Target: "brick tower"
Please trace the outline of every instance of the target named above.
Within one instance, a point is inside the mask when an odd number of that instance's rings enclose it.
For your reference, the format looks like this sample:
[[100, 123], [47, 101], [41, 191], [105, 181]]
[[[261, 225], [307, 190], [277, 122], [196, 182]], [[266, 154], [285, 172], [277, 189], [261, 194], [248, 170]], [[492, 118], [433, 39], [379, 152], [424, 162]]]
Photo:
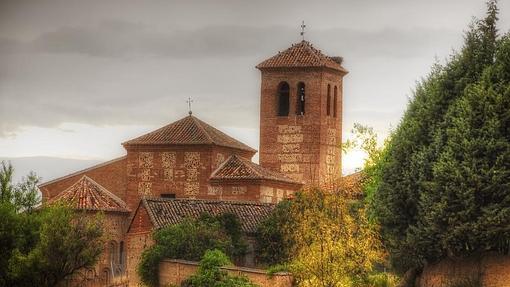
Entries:
[[304, 40], [283, 51], [256, 66], [261, 72], [260, 144], [260, 165], [278, 172], [282, 172], [295, 179], [300, 180], [307, 184], [327, 184], [341, 176], [342, 109], [342, 90], [343, 76], [349, 73], [341, 66], [342, 58], [338, 57], [328, 57], [315, 48], [308, 42]]

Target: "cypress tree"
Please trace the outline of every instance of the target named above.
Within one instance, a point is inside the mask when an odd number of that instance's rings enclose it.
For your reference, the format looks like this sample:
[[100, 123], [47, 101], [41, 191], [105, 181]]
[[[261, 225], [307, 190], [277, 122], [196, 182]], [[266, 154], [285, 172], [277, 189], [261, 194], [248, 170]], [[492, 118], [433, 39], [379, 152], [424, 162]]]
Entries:
[[384, 159], [380, 183], [374, 196], [374, 208], [381, 226], [383, 238], [390, 253], [393, 266], [401, 272], [414, 267], [421, 267], [425, 262], [443, 257], [443, 250], [437, 246], [437, 239], [444, 230], [431, 227], [424, 218], [425, 214], [433, 211], [431, 203], [438, 199], [426, 194], [434, 191], [434, 181], [437, 177], [435, 170], [439, 168], [438, 163], [443, 156], [443, 146], [447, 143], [448, 135], [442, 131], [448, 129], [451, 119], [449, 110], [473, 88], [469, 88], [481, 80], [485, 70], [493, 65], [498, 43], [496, 26], [497, 18], [497, 11], [496, 1], [489, 1], [486, 18], [473, 23], [466, 34], [463, 48], [452, 56], [444, 66], [436, 64], [427, 78], [417, 85], [414, 95], [401, 122], [389, 142]]

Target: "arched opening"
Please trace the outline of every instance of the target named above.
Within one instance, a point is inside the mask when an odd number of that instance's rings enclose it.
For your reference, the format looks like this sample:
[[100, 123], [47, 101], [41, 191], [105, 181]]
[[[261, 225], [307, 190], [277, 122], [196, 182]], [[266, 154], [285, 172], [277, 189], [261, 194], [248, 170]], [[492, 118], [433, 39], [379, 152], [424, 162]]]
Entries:
[[105, 286], [109, 285], [111, 277], [111, 273], [109, 269], [110, 268], [104, 268], [102, 272], [102, 278], [101, 278], [103, 282], [104, 286]]
[[111, 272], [111, 276], [114, 277], [116, 276], [116, 269], [118, 265], [119, 256], [118, 251], [119, 251], [117, 243], [118, 242], [112, 241], [109, 244], [109, 269]]
[[296, 114], [300, 115], [304, 115], [305, 113], [305, 85], [303, 82], [299, 82], [297, 88], [297, 107]]
[[290, 100], [289, 102], [290, 89], [289, 84], [286, 82], [281, 82], [278, 87], [278, 108], [277, 115], [280, 116], [288, 116], [289, 112], [289, 108]]
[[335, 86], [334, 89], [333, 106], [333, 116], [336, 117], [337, 117], [337, 105], [338, 101], [337, 92], [337, 86]]
[[327, 103], [326, 108], [327, 116], [330, 116], [331, 104], [331, 87], [328, 83], [327, 90]]
[[122, 272], [120, 273], [124, 273], [125, 267], [124, 269], [125, 263], [125, 256], [124, 243], [122, 240], [119, 245], [119, 265], [121, 269]]

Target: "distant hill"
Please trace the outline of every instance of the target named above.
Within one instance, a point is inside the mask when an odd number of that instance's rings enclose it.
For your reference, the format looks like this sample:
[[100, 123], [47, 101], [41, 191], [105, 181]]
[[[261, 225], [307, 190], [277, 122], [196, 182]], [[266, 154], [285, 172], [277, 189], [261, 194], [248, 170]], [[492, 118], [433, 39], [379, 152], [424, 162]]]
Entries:
[[7, 157], [0, 157], [0, 161], [10, 161], [15, 170], [14, 175], [14, 182], [18, 182], [22, 177], [27, 175], [30, 171], [34, 171], [39, 177], [42, 177], [42, 183], [76, 171], [87, 168], [102, 162], [97, 160], [84, 160], [63, 158], [51, 157], [15, 157], [11, 158]]

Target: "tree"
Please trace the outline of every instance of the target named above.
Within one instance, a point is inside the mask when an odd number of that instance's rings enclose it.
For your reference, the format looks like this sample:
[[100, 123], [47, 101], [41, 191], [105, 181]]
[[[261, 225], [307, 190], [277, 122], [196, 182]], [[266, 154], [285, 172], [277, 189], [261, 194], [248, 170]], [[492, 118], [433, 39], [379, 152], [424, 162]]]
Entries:
[[39, 195], [36, 185], [39, 179], [32, 173], [20, 183], [15, 186], [12, 182], [13, 167], [3, 161], [0, 172], [0, 250], [2, 255], [0, 259], [0, 286], [54, 286], [64, 279], [74, 274], [82, 268], [94, 266], [102, 250], [103, 242], [102, 237], [103, 231], [101, 217], [91, 217], [76, 213], [66, 206], [57, 204], [35, 208], [39, 203]]
[[232, 258], [244, 255], [246, 248], [246, 244], [241, 237], [241, 226], [236, 216], [227, 214], [216, 217], [204, 214], [197, 219], [185, 219], [181, 223], [168, 226], [154, 232], [153, 237], [155, 244], [142, 252], [142, 258], [138, 267], [138, 273], [142, 281], [149, 286], [158, 286], [158, 282], [159, 262], [165, 258], [190, 260], [193, 261], [199, 261], [207, 250], [217, 249], [227, 254]]
[[217, 249], [206, 251], [199, 264], [198, 272], [180, 284], [183, 287], [255, 287], [258, 286], [252, 283], [245, 276], [230, 276], [225, 270], [221, 270], [221, 267], [232, 265], [227, 255]]
[[378, 234], [377, 226], [369, 223], [365, 211], [364, 204], [350, 205], [343, 196], [344, 191], [330, 192], [315, 188], [310, 188], [296, 194], [295, 199], [281, 202], [267, 219], [261, 223], [258, 229], [257, 242], [257, 253], [263, 264], [274, 265], [270, 270], [284, 270], [291, 271], [299, 286], [325, 286], [329, 287], [346, 286], [366, 286], [373, 266], [383, 260], [384, 256]]
[[[379, 180], [375, 187], [373, 210], [380, 224], [385, 246], [389, 249], [393, 267], [402, 272], [414, 268], [421, 268], [424, 264], [438, 260], [452, 251], [457, 254], [461, 250], [467, 254], [473, 251], [472, 247], [458, 249], [460, 245], [471, 246], [468, 238], [460, 236], [461, 230], [466, 231], [469, 224], [458, 224], [475, 221], [481, 214], [482, 209], [473, 208], [473, 191], [506, 194], [509, 189], [503, 185], [486, 185], [488, 173], [481, 172], [475, 163], [493, 164], [495, 161], [481, 159], [488, 156], [498, 158], [493, 152], [502, 150], [497, 148], [488, 149], [483, 152], [483, 146], [499, 137], [500, 144], [506, 140], [496, 133], [486, 132], [482, 135], [474, 132], [483, 117], [476, 115], [477, 120], [466, 120], [474, 110], [468, 110], [469, 98], [477, 98], [473, 95], [488, 94], [495, 87], [486, 86], [486, 94], [481, 87], [475, 88], [494, 65], [497, 51], [502, 50], [497, 35], [497, 10], [496, 1], [489, 1], [486, 18], [473, 23], [466, 34], [463, 48], [452, 56], [444, 67], [436, 63], [429, 76], [418, 85], [402, 120], [389, 141], [381, 159], [381, 170]], [[483, 107], [498, 110], [497, 105], [502, 103], [495, 102]], [[444, 240], [454, 243], [453, 245], [438, 241], [445, 236]], [[454, 226], [463, 226], [457, 230], [450, 230]], [[490, 200], [485, 203], [489, 206], [495, 203]], [[500, 61], [508, 61], [508, 58], [500, 57]], [[505, 174], [504, 166], [498, 170]], [[503, 83], [503, 91], [509, 86]], [[476, 136], [472, 141], [467, 136]], [[451, 226], [450, 221], [458, 222]], [[489, 121], [488, 125], [497, 125]], [[456, 238], [449, 241], [445, 238]], [[490, 219], [497, 220], [497, 216]], [[498, 233], [501, 237], [505, 233]]]
[[291, 201], [285, 200], [280, 202], [269, 216], [258, 226], [256, 236], [256, 253], [258, 262], [264, 265], [269, 265], [267, 266], [275, 265], [287, 262], [291, 259], [291, 252], [290, 250], [291, 244], [288, 240], [290, 239], [285, 236], [285, 226], [289, 220]]
[[[434, 255], [438, 257], [451, 256], [458, 256], [489, 251], [498, 251], [507, 255], [510, 245], [510, 36], [508, 35], [498, 41], [494, 64], [486, 68], [479, 82], [468, 87], [462, 97], [452, 105], [446, 115], [443, 127], [437, 131], [433, 145], [439, 157], [433, 164], [431, 181], [427, 183], [421, 202], [422, 216], [411, 234], [418, 238], [424, 238], [419, 246], [420, 252], [426, 252], [433, 246], [437, 251]], [[437, 258], [426, 257], [429, 261]]]

